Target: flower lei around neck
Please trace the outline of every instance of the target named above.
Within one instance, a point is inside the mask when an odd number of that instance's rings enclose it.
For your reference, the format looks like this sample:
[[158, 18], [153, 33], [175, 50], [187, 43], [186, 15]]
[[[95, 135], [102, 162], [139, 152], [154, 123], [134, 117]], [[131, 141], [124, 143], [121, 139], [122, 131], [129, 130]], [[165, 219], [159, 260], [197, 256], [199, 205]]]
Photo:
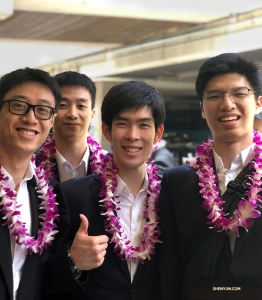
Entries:
[[[43, 165], [46, 171], [47, 177], [53, 178], [57, 177], [55, 173], [57, 169], [55, 157], [56, 153], [55, 143], [54, 134], [51, 134], [47, 139], [40, 152], [38, 156], [38, 163], [44, 164]], [[87, 136], [87, 143], [90, 148], [90, 149], [92, 153], [91, 157], [91, 161], [94, 156], [96, 156], [96, 151], [97, 147], [100, 147], [99, 143], [97, 143], [91, 136]], [[93, 170], [92, 168], [92, 171], [94, 174]]]
[[[99, 174], [99, 178], [102, 185], [100, 192], [101, 201], [101, 215], [105, 215], [105, 230], [112, 235], [110, 241], [115, 243], [114, 252], [123, 260], [130, 258], [134, 261], [138, 260], [142, 264], [146, 258], [150, 259], [150, 255], [154, 254], [154, 244], [157, 242], [161, 242], [158, 239], [161, 233], [158, 224], [160, 219], [158, 215], [158, 200], [160, 188], [160, 183], [156, 174], [157, 168], [150, 163], [146, 164], [146, 171], [148, 175], [149, 183], [148, 195], [146, 199], [145, 208], [143, 215], [147, 219], [142, 236], [142, 240], [140, 246], [136, 247], [130, 245], [130, 241], [125, 239], [123, 230], [120, 224], [120, 220], [116, 212], [121, 209], [115, 206], [119, 203], [113, 198], [119, 198], [113, 194], [115, 192], [117, 185], [116, 175], [118, 171], [113, 162], [113, 155], [104, 151], [98, 142], [97, 142], [88, 135], [87, 142], [91, 152], [91, 161], [90, 165], [93, 174]], [[55, 163], [54, 164], [55, 154], [55, 142], [52, 134], [47, 140], [39, 156], [49, 175], [53, 176]]]
[[[1, 207], [0, 211], [2, 211], [3, 217], [7, 221], [3, 224], [8, 226], [10, 233], [10, 235], [14, 237], [18, 245], [25, 245], [29, 254], [36, 253], [41, 254], [44, 249], [51, 245], [55, 234], [59, 231], [53, 230], [56, 226], [55, 221], [59, 221], [58, 211], [55, 194], [54, 195], [52, 186], [48, 185], [49, 181], [46, 176], [46, 172], [41, 164], [37, 167], [35, 165], [35, 158], [33, 157], [31, 161], [35, 169], [36, 177], [36, 190], [39, 195], [38, 197], [43, 200], [39, 206], [39, 210], [45, 210], [45, 213], [39, 215], [39, 218], [43, 220], [41, 223], [41, 228], [38, 229], [38, 238], [36, 239], [30, 236], [25, 226], [25, 223], [21, 221], [20, 216], [21, 212], [19, 210], [20, 205], [17, 205], [16, 199], [17, 195], [16, 191], [5, 187], [5, 183], [9, 178], [4, 176], [0, 170], [0, 195], [1, 199], [0, 203]], [[0, 169], [1, 171], [1, 164]]]
[[118, 171], [117, 167], [113, 164], [113, 156], [111, 153], [103, 154], [101, 146], [96, 145], [96, 154], [92, 160], [91, 165], [93, 173], [98, 173], [100, 181], [102, 185], [100, 192], [100, 197], [102, 197], [101, 214], [105, 216], [105, 230], [112, 235], [109, 241], [115, 243], [114, 251], [120, 259], [124, 260], [130, 257], [134, 262], [138, 261], [143, 264], [146, 258], [150, 259], [150, 255], [154, 254], [154, 244], [160, 242], [158, 239], [161, 233], [158, 223], [160, 219], [158, 215], [158, 200], [160, 188], [160, 183], [156, 174], [156, 167], [150, 163], [146, 165], [146, 171], [149, 179], [147, 195], [145, 203], [145, 209], [142, 216], [147, 219], [147, 221], [143, 229], [142, 240], [139, 246], [135, 247], [131, 245], [129, 239], [128, 241], [120, 224], [120, 218], [118, 217], [116, 212], [121, 209], [116, 207], [119, 202], [114, 199], [120, 197], [113, 195], [118, 185], [116, 175]]
[[213, 149], [214, 145], [212, 140], [209, 140], [196, 148], [196, 163], [198, 167], [199, 184], [201, 188], [200, 192], [204, 200], [202, 206], [205, 210], [209, 212], [208, 218], [210, 221], [206, 223], [219, 232], [225, 231], [228, 235], [230, 231], [234, 231], [237, 236], [239, 236], [238, 226], [244, 227], [248, 232], [248, 228], [253, 224], [252, 218], [256, 218], [260, 217], [260, 211], [256, 209], [262, 201], [260, 193], [262, 190], [261, 186], [262, 182], [261, 180], [262, 172], [262, 136], [254, 130], [253, 143], [255, 143], [255, 150], [254, 148], [255, 155], [254, 160], [250, 163], [250, 168], [254, 168], [255, 171], [249, 176], [249, 180], [245, 185], [246, 192], [243, 198], [238, 202], [238, 207], [234, 212], [232, 218], [226, 218], [227, 214], [223, 212], [222, 206], [224, 203], [223, 199], [219, 196], [219, 187], [216, 185], [218, 178], [212, 167], [212, 163]]

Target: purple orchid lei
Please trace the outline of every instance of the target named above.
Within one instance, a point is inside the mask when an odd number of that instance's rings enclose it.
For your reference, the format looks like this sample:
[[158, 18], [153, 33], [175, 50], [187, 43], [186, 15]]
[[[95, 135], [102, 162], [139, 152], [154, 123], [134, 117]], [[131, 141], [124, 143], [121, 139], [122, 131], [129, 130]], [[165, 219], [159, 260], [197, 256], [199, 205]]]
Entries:
[[46, 172], [47, 177], [50, 178], [56, 178], [55, 171], [56, 167], [55, 158], [56, 150], [55, 145], [54, 134], [50, 134], [52, 135], [48, 136], [38, 156], [39, 163], [40, 163], [43, 165]]
[[238, 209], [235, 210], [231, 218], [226, 218], [227, 214], [223, 212], [222, 206], [224, 203], [223, 199], [219, 196], [219, 189], [216, 184], [218, 179], [212, 167], [212, 163], [213, 149], [214, 145], [212, 140], [204, 142], [196, 148], [196, 163], [198, 167], [199, 184], [201, 188], [200, 192], [204, 200], [202, 206], [205, 210], [209, 212], [208, 218], [210, 221], [206, 223], [219, 232], [225, 231], [227, 235], [232, 229], [238, 237], [239, 233], [238, 227], [240, 226], [244, 227], [247, 231], [250, 226], [252, 226], [253, 222], [252, 218], [256, 218], [260, 217], [260, 211], [256, 209], [262, 201], [261, 197], [258, 193], [262, 191], [261, 185], [262, 183], [261, 179], [262, 173], [262, 136], [257, 132], [253, 130], [253, 143], [255, 143], [255, 148], [254, 150], [255, 154], [254, 161], [251, 162], [250, 167], [256, 169], [249, 177], [249, 179], [245, 186], [246, 190], [246, 195], [238, 202]]
[[[55, 172], [57, 167], [56, 166], [55, 160], [56, 150], [55, 146], [54, 133], [47, 138], [47, 139], [44, 145], [43, 146], [41, 151], [38, 156], [39, 163], [41, 163], [46, 171], [47, 176], [50, 178], [56, 178]], [[87, 143], [92, 153], [91, 157], [90, 157], [93, 162], [93, 158], [98, 156], [97, 155], [97, 151], [96, 149], [100, 147], [100, 144], [93, 139], [92, 137], [88, 136], [87, 139]], [[93, 164], [91, 164], [92, 171], [93, 173], [97, 173], [97, 168], [98, 167]]]
[[51, 186], [48, 185], [49, 181], [45, 171], [42, 165], [35, 167], [35, 159], [33, 157], [31, 161], [35, 168], [36, 178], [37, 183], [36, 188], [38, 194], [42, 201], [38, 208], [41, 210], [45, 210], [45, 213], [39, 215], [39, 218], [43, 220], [41, 223], [41, 228], [38, 229], [38, 238], [35, 239], [29, 235], [25, 227], [25, 223], [21, 221], [20, 216], [19, 206], [16, 201], [17, 192], [9, 188], [6, 188], [4, 183], [9, 179], [0, 172], [0, 197], [2, 198], [0, 202], [1, 207], [0, 211], [2, 211], [3, 217], [7, 221], [3, 224], [8, 226], [10, 233], [10, 235], [14, 237], [18, 245], [25, 245], [29, 254], [36, 253], [41, 254], [44, 249], [51, 245], [55, 234], [59, 231], [53, 230], [56, 226], [55, 221], [59, 221], [58, 208], [57, 209], [56, 197]]
[[100, 191], [100, 195], [103, 199], [99, 201], [102, 203], [101, 208], [101, 215], [105, 216], [105, 230], [112, 235], [109, 241], [115, 243], [114, 251], [117, 255], [117, 256], [123, 260], [130, 258], [135, 262], [137, 259], [140, 263], [144, 263], [145, 258], [150, 259], [150, 255], [154, 254], [154, 244], [161, 241], [158, 239], [161, 233], [158, 223], [160, 219], [158, 215], [159, 208], [157, 207], [160, 189], [160, 183], [156, 174], [156, 168], [150, 163], [146, 165], [146, 170], [149, 180], [147, 196], [145, 204], [145, 209], [142, 216], [147, 219], [142, 235], [142, 240], [139, 246], [137, 247], [130, 245], [130, 241], [125, 239], [126, 237], [120, 224], [120, 219], [115, 213], [121, 209], [117, 205], [119, 202], [115, 199], [119, 197], [114, 195], [118, 184], [117, 182], [116, 175], [118, 171], [117, 167], [113, 164], [113, 156], [110, 152], [103, 156], [102, 149], [97, 147], [97, 152], [98, 162], [95, 158], [92, 162], [97, 168], [102, 186]]

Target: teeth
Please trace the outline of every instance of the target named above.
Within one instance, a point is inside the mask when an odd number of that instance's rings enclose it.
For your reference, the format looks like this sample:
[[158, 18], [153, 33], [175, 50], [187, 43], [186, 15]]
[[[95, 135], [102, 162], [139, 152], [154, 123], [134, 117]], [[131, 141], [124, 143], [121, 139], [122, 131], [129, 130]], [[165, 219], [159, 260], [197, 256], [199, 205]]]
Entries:
[[237, 120], [237, 116], [233, 116], [231, 117], [227, 117], [221, 118], [221, 121], [226, 121]]
[[125, 147], [125, 149], [129, 152], [137, 152], [141, 149], [139, 148], [131, 148]]
[[22, 130], [20, 128], [20, 132], [26, 135], [32, 136], [36, 134], [35, 133], [34, 131]]

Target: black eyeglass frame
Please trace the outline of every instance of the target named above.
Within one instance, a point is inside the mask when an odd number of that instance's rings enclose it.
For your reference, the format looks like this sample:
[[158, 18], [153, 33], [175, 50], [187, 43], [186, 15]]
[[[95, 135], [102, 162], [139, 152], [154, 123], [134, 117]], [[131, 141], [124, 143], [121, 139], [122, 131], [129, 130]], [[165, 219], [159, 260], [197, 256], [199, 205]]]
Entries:
[[[45, 105], [33, 105], [21, 100], [13, 99], [7, 99], [9, 100], [4, 100], [0, 101], [0, 107], [5, 103], [9, 103], [9, 112], [16, 115], [25, 115], [29, 112], [32, 107], [34, 114], [34, 115], [37, 119], [44, 120], [49, 120], [55, 112], [55, 108]], [[11, 110], [11, 104], [13, 101], [20, 102], [26, 104], [28, 106], [24, 113], [15, 113], [12, 111]], [[48, 118], [41, 118], [37, 116], [36, 117], [35, 108], [37, 107], [44, 107], [49, 108], [51, 109], [50, 114]]]
[[256, 94], [256, 91], [250, 88], [248, 88], [244, 86], [240, 87], [233, 88], [225, 92], [224, 92], [220, 90], [211, 90], [206, 92], [202, 95], [202, 99], [207, 102], [209, 103], [210, 102], [214, 102], [221, 101], [223, 97], [223, 96], [221, 97], [217, 100], [208, 100], [205, 98], [206, 94], [206, 93], [211, 92], [220, 92], [221, 94], [222, 95], [227, 93], [229, 94], [229, 98], [231, 99], [230, 97], [232, 96], [231, 91], [243, 88], [247, 89], [248, 93], [251, 92], [255, 94]]

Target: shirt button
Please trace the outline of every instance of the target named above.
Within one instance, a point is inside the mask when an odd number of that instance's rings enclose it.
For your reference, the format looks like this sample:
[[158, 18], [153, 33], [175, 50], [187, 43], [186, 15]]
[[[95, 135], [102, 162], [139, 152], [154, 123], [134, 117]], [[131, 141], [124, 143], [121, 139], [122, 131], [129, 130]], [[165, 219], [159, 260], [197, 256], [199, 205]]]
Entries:
[[229, 179], [233, 179], [233, 175], [229, 174], [228, 177]]

